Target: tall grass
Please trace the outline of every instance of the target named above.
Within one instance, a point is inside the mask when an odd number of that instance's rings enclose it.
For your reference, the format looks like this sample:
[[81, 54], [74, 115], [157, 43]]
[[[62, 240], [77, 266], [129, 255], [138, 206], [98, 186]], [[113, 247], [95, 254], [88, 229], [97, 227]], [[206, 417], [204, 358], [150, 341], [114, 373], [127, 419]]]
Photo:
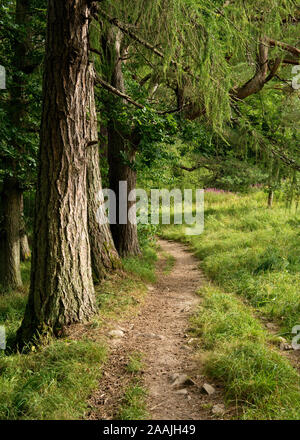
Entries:
[[300, 377], [286, 359], [281, 356], [275, 347], [276, 339], [269, 335], [258, 320], [253, 315], [251, 308], [242, 303], [237, 297], [225, 293], [213, 286], [206, 286], [198, 292], [203, 298], [202, 305], [192, 320], [193, 334], [201, 338], [201, 349], [207, 352], [202, 358], [205, 373], [213, 379], [223, 384], [227, 401], [231, 404], [236, 404], [238, 409], [238, 418], [245, 419], [300, 419]]

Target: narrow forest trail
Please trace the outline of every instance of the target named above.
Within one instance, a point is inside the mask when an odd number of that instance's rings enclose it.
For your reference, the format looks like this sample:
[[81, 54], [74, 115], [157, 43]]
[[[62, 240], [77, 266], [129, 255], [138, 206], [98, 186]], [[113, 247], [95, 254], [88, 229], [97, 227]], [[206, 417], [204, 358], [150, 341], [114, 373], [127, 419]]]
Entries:
[[[215, 391], [213, 396], [203, 392], [202, 385], [209, 381], [202, 376], [200, 361], [195, 359], [195, 350], [189, 340], [188, 330], [190, 317], [195, 311], [201, 299], [195, 294], [203, 281], [203, 275], [199, 269], [199, 263], [185, 245], [161, 240], [159, 243], [162, 251], [158, 265], [158, 282], [153, 286], [149, 286], [149, 292], [138, 314], [130, 320], [123, 321], [119, 326], [124, 332], [123, 338], [115, 338], [111, 340], [111, 353], [98, 392], [92, 397], [91, 404], [94, 409], [89, 418], [98, 419], [112, 419], [117, 417], [117, 412], [127, 385], [130, 380], [126, 371], [128, 356], [135, 351], [142, 352], [144, 364], [142, 378], [143, 385], [147, 390], [147, 411], [151, 420], [185, 420], [212, 419], [216, 417], [212, 413], [213, 405], [222, 403], [222, 391], [214, 384]], [[168, 274], [164, 269], [162, 253], [172, 256], [175, 261], [172, 269]], [[172, 381], [179, 374], [185, 374], [192, 380], [176, 387]]]

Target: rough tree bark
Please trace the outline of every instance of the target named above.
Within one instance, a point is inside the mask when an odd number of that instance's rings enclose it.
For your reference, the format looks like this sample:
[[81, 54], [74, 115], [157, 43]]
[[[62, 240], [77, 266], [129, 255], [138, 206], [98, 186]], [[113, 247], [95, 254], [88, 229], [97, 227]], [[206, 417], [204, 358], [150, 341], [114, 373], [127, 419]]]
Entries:
[[88, 209], [88, 226], [90, 241], [92, 266], [94, 281], [97, 282], [104, 278], [108, 272], [121, 268], [121, 261], [115, 247], [108, 222], [105, 225], [102, 221], [105, 217], [103, 202], [102, 186], [101, 179], [99, 157], [98, 130], [97, 118], [94, 94], [94, 79], [95, 75], [92, 63], [89, 68], [89, 131], [90, 145], [88, 146], [87, 179]]
[[24, 217], [24, 210], [23, 193], [21, 194], [20, 215], [20, 253], [21, 261], [25, 261], [30, 259], [31, 255], [31, 251], [29, 246], [28, 237], [26, 231], [26, 227]]
[[131, 191], [136, 189], [136, 172], [133, 168], [126, 164], [124, 164], [124, 159], [121, 153], [125, 152], [128, 161], [133, 164], [135, 159], [135, 152], [130, 145], [129, 149], [125, 144], [114, 124], [110, 122], [108, 133], [108, 152], [109, 172], [110, 188], [116, 193], [116, 215], [117, 223], [111, 225], [111, 229], [115, 245], [120, 255], [124, 256], [139, 255], [141, 251], [140, 251], [137, 232], [137, 225], [128, 220], [128, 211], [134, 209], [135, 203], [134, 201], [128, 201], [127, 206], [127, 222], [124, 224], [120, 223], [120, 218], [121, 214], [119, 208], [120, 195], [119, 192], [119, 182], [127, 182], [127, 200]]
[[[111, 119], [108, 124], [108, 152], [109, 174], [110, 189], [115, 192], [117, 201], [116, 208], [117, 220], [116, 224], [111, 225], [112, 234], [116, 248], [121, 256], [139, 255], [140, 253], [137, 230], [137, 225], [128, 220], [128, 213], [130, 209], [134, 209], [135, 202], [129, 201], [127, 207], [127, 220], [126, 224], [120, 224], [119, 202], [120, 198], [119, 189], [119, 182], [123, 181], [127, 181], [127, 196], [131, 191], [136, 189], [136, 172], [130, 164], [134, 163], [136, 153], [134, 143], [130, 139], [126, 139], [122, 134], [122, 130], [117, 121]], [[123, 92], [125, 91], [124, 81], [122, 69], [122, 58], [121, 53], [122, 33], [118, 30], [112, 28], [109, 36], [108, 36], [105, 49], [107, 54], [107, 62], [111, 62], [111, 77], [109, 81], [112, 86]], [[128, 161], [124, 162], [124, 152], [127, 160]]]
[[87, 146], [89, 142], [88, 99], [88, 34], [91, 2], [86, 0], [48, 0], [48, 10], [45, 67], [43, 87], [43, 112], [42, 117], [34, 233], [34, 240], [29, 298], [22, 324], [18, 332], [18, 341], [21, 346], [36, 335], [57, 334], [63, 326], [89, 320], [95, 312], [94, 291], [92, 276], [87, 216], [87, 185], [86, 180]]
[[4, 179], [3, 188], [1, 195], [1, 214], [0, 237], [0, 284], [6, 289], [20, 288], [22, 286], [22, 282], [20, 268], [20, 216], [19, 216], [21, 205], [21, 191], [17, 179], [8, 177]]

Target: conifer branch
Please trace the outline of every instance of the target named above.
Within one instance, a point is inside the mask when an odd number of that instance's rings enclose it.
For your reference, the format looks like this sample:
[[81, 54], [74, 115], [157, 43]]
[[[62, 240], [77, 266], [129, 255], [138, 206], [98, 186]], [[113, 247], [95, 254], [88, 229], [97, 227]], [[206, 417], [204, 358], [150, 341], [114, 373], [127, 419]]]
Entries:
[[[102, 87], [111, 93], [123, 99], [136, 107], [140, 109], [145, 109], [146, 107], [136, 101], [128, 95], [122, 92], [118, 89], [114, 87], [110, 84], [104, 80], [98, 75], [96, 75], [95, 82], [95, 84], [100, 86]], [[157, 114], [162, 116], [168, 114], [174, 113], [182, 111], [183, 107], [180, 108], [179, 108], [163, 111], [156, 111]]]
[[101, 86], [113, 94], [125, 100], [138, 108], [142, 109], [146, 108], [143, 105], [137, 102], [128, 95], [122, 92], [104, 80], [98, 75], [96, 75], [95, 82], [96, 85], [100, 85]]

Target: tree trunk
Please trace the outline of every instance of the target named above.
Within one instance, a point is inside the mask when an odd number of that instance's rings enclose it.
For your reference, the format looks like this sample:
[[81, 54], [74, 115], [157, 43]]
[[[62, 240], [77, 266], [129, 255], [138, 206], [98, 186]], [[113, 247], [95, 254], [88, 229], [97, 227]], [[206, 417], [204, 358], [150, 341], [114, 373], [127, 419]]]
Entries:
[[37, 186], [33, 252], [29, 298], [22, 324], [18, 332], [18, 339], [21, 346], [37, 335], [57, 334], [63, 326], [89, 320], [96, 311], [92, 278], [87, 216], [87, 185], [86, 181], [87, 169], [87, 150], [89, 142], [88, 101], [88, 36], [91, 2], [86, 0], [67, 0], [63, 1], [49, 0], [44, 81], [43, 86], [43, 109], [39, 158], [39, 170]]
[[[108, 152], [109, 174], [110, 189], [116, 193], [117, 223], [111, 225], [111, 229], [115, 245], [118, 251], [121, 256], [139, 255], [140, 251], [136, 224], [129, 222], [128, 217], [129, 210], [136, 202], [128, 202], [127, 213], [127, 224], [120, 224], [119, 207], [120, 196], [119, 191], [119, 182], [123, 181], [127, 181], [127, 196], [131, 191], [136, 189], [136, 171], [128, 164], [124, 160], [124, 152], [129, 163], [133, 164], [135, 159], [135, 150], [130, 142], [122, 133], [122, 129], [115, 120], [111, 119], [108, 124]], [[116, 87], [120, 91], [125, 92], [124, 79], [122, 69], [122, 57], [121, 50], [122, 34], [118, 31], [112, 30], [107, 41], [106, 53], [108, 54], [107, 61], [112, 63], [112, 75], [109, 79], [112, 86]]]
[[31, 256], [31, 251], [29, 246], [28, 237], [24, 228], [22, 226], [20, 234], [20, 257], [22, 262], [29, 260]]
[[21, 194], [20, 215], [20, 253], [21, 261], [26, 261], [30, 259], [31, 255], [31, 251], [29, 246], [28, 237], [26, 233], [26, 227], [24, 217], [24, 211], [23, 194]]
[[90, 65], [89, 74], [90, 72], [89, 97], [90, 100], [89, 105], [90, 129], [89, 137], [92, 143], [88, 146], [87, 178], [88, 210], [88, 227], [90, 240], [92, 268], [95, 282], [98, 282], [105, 277], [108, 272], [121, 268], [121, 261], [116, 250], [108, 223], [104, 224], [99, 221], [105, 217], [104, 207], [102, 201], [103, 199], [99, 157], [98, 131], [96, 109], [94, 95], [94, 67]]
[[[14, 177], [10, 177], [8, 172], [4, 178], [2, 198], [3, 224], [1, 229], [0, 248], [0, 283], [7, 289], [13, 289], [22, 286], [20, 263], [20, 240], [21, 218], [21, 208], [22, 196], [21, 185], [16, 171], [17, 167], [16, 159], [6, 158], [5, 164], [10, 173]], [[19, 131], [23, 124], [26, 108], [24, 93], [26, 78], [25, 74], [20, 75], [20, 71], [24, 73], [27, 61], [27, 55], [30, 37], [29, 36], [29, 20], [30, 0], [16, 0], [15, 21], [17, 25], [25, 27], [26, 31], [24, 37], [15, 39], [13, 49], [13, 69], [12, 73], [13, 81], [13, 86], [10, 91], [9, 116], [11, 125], [14, 129], [12, 137], [12, 147], [15, 151], [22, 152], [19, 137]]]
[[20, 241], [19, 237], [20, 229], [20, 220], [21, 192], [17, 180], [14, 178], [5, 178], [3, 185], [1, 205], [2, 209], [2, 223], [0, 233], [0, 283], [4, 288], [6, 290], [20, 288], [22, 285], [20, 266]]
[[119, 182], [127, 182], [127, 200], [131, 191], [136, 189], [136, 173], [134, 169], [128, 165], [124, 163], [124, 159], [121, 153], [125, 152], [128, 160], [130, 163], [134, 163], [135, 157], [135, 153], [130, 146], [128, 149], [124, 143], [124, 141], [115, 127], [110, 124], [108, 131], [108, 151], [109, 171], [110, 189], [114, 191], [116, 195], [116, 224], [111, 224], [111, 229], [115, 245], [120, 255], [125, 256], [136, 255], [140, 254], [137, 231], [137, 225], [129, 221], [128, 216], [129, 210], [133, 208], [136, 202], [128, 201], [126, 215], [127, 223], [122, 225], [121, 220], [122, 214], [119, 209], [120, 196], [119, 191]]
[[273, 204], [274, 195], [274, 191], [270, 188], [269, 187], [268, 196], [268, 208], [272, 208]]

